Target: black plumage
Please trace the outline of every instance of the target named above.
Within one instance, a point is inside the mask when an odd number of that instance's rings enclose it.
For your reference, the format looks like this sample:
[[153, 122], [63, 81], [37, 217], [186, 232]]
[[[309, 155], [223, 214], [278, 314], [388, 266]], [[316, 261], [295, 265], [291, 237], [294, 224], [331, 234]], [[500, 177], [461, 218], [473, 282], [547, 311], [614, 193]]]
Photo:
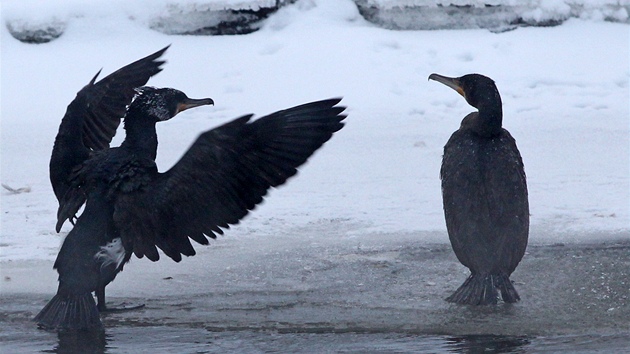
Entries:
[[51, 183], [57, 199], [61, 200], [69, 187], [70, 181], [69, 177], [75, 167], [87, 159], [92, 151], [107, 149], [119, 126], [121, 119], [125, 114], [127, 107], [136, 93], [135, 88], [145, 85], [150, 77], [160, 72], [163, 61], [158, 60], [168, 47], [144, 58], [125, 66], [96, 83], [100, 70], [85, 87], [78, 92], [75, 98], [68, 106], [59, 128], [55, 141], [49, 167]]
[[523, 163], [515, 141], [508, 131], [502, 127], [502, 102], [494, 81], [482, 75], [474, 74], [453, 78], [432, 74], [429, 78], [445, 84], [460, 93], [478, 112], [469, 113], [462, 121], [459, 130], [453, 133], [445, 146], [441, 170], [443, 204], [447, 228], [452, 247], [459, 261], [471, 270], [471, 275], [455, 293], [446, 299], [450, 302], [475, 305], [497, 303], [500, 293], [504, 302], [511, 303], [519, 301], [520, 297], [509, 278], [523, 257], [528, 242], [529, 220], [528, 194]]
[[[251, 115], [246, 115], [200, 135], [179, 161], [169, 170], [163, 173], [158, 172], [155, 162], [157, 147], [156, 123], [171, 118], [184, 109], [213, 103], [211, 99], [192, 100], [180, 91], [168, 88], [132, 87], [137, 84], [144, 85], [150, 76], [160, 71], [161, 61], [157, 60], [165, 49], [123, 68], [94, 85], [94, 79], [70, 105], [61, 125], [51, 158], [51, 182], [60, 202], [57, 229], [67, 220], [72, 221], [83, 205], [84, 209], [63, 244], [55, 264], [59, 274], [59, 288], [57, 294], [35, 318], [41, 327], [53, 329], [83, 329], [100, 327], [99, 311], [106, 311], [104, 290], [133, 254], [155, 261], [159, 259], [158, 248], [175, 261], [196, 253], [189, 239], [208, 245], [207, 237], [214, 238], [231, 224], [236, 224], [263, 199], [269, 188], [278, 186], [297, 173], [297, 169], [343, 125], [345, 107], [337, 106], [341, 99], [331, 99], [309, 103], [277, 112], [253, 121]], [[100, 127], [99, 118], [115, 123], [109, 107], [128, 106], [124, 114], [125, 139], [119, 148], [107, 148], [112, 135]], [[135, 94], [114, 96], [106, 89], [99, 91], [101, 96], [112, 98], [104, 112], [80, 98], [94, 95], [93, 90], [108, 80], [119, 84], [118, 90], [131, 87]], [[70, 146], [78, 146], [80, 154], [72, 154]], [[101, 138], [87, 141], [85, 134]], [[92, 297], [91, 292], [96, 292], [98, 307]], [[88, 125], [92, 115], [98, 123]], [[86, 132], [96, 129], [96, 134]]]

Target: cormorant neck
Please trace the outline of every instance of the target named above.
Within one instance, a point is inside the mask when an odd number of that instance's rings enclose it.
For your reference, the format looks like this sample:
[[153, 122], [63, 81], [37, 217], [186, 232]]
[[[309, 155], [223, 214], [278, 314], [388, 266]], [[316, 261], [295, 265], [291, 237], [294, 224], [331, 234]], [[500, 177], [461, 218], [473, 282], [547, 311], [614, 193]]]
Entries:
[[[485, 137], [490, 137], [499, 135], [502, 130], [502, 103], [499, 95], [497, 94], [494, 98], [481, 102], [477, 105], [478, 111], [476, 114], [471, 114], [462, 121], [462, 126], [466, 126], [479, 135]], [[469, 122], [463, 122], [469, 119]]]
[[140, 112], [129, 110], [125, 116], [124, 123], [124, 128], [126, 132], [126, 136], [125, 139], [121, 145], [122, 148], [130, 149], [134, 154], [155, 160], [157, 155], [157, 149], [158, 143], [156, 129], [156, 119], [145, 112]]
[[494, 136], [499, 134], [501, 130], [502, 126], [502, 109], [500, 104], [497, 106], [485, 107], [479, 109], [478, 120], [479, 124], [478, 128], [480, 135], [489, 136]]

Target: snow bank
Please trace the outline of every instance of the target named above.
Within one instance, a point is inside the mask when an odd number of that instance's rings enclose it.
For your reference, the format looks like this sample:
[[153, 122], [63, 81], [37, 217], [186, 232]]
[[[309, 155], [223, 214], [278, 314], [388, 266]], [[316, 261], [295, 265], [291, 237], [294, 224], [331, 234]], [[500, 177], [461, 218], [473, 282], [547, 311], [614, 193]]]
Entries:
[[[504, 124], [516, 140], [523, 156], [529, 187], [533, 243], [581, 242], [630, 236], [630, 56], [630, 32], [626, 24], [574, 19], [555, 27], [529, 27], [501, 33], [478, 30], [424, 31], [389, 31], [364, 21], [352, 0], [304, 0], [284, 7], [269, 17], [258, 32], [240, 36], [174, 36], [157, 32], [127, 17], [124, 3], [119, 10], [103, 6], [104, 18], [74, 16], [61, 37], [44, 45], [27, 45], [12, 38], [5, 27], [1, 27], [0, 181], [16, 189], [30, 187], [30, 192], [12, 193], [0, 188], [1, 229], [0, 261], [31, 259], [53, 260], [67, 226], [60, 235], [54, 232], [57, 204], [48, 181], [48, 162], [58, 125], [70, 100], [103, 67], [103, 75], [172, 43], [165, 57], [168, 63], [148, 84], [179, 88], [192, 97], [213, 97], [217, 106], [190, 110], [159, 126], [158, 166], [163, 172], [179, 159], [199, 133], [246, 113], [261, 115], [312, 100], [341, 96], [348, 108], [347, 126], [331, 139], [287, 185], [272, 191], [264, 203], [213, 245], [231, 240], [254, 252], [259, 241], [282, 248], [289, 237], [327, 245], [333, 242], [361, 244], [367, 239], [388, 243], [392, 238], [416, 239], [418, 243], [448, 242], [442, 209], [439, 174], [443, 146], [462, 118], [473, 110], [456, 92], [426, 79], [434, 72], [455, 77], [477, 71], [496, 80], [504, 102]], [[66, 10], [50, 7], [51, 13], [85, 11], [81, 6], [68, 3]], [[343, 240], [330, 235], [329, 229], [342, 230]], [[113, 144], [120, 144], [122, 133]]]

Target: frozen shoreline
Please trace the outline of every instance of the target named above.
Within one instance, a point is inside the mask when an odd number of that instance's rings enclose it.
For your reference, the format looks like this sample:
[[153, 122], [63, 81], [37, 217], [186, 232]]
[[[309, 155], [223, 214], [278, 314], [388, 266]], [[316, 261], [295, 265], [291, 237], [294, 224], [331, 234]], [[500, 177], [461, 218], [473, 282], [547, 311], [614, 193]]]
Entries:
[[[145, 259], [133, 259], [107, 290], [108, 302], [113, 306], [147, 304], [143, 310], [103, 315], [108, 352], [152, 352], [157, 346], [169, 351], [178, 348], [201, 348], [211, 352], [252, 350], [250, 346], [281, 350], [293, 347], [336, 351], [349, 346], [356, 351], [378, 350], [384, 346], [399, 352], [435, 351], [446, 342], [455, 341], [462, 347], [512, 347], [533, 350], [597, 352], [603, 350], [617, 351], [630, 345], [630, 296], [630, 242], [627, 235], [615, 240], [593, 235], [596, 243], [532, 244], [512, 278], [523, 300], [517, 304], [475, 307], [452, 305], [443, 300], [463, 282], [469, 272], [457, 261], [448, 243], [426, 242], [446, 235], [381, 234], [348, 241], [344, 228], [335, 228], [327, 240], [281, 236], [271, 242], [251, 236], [223, 238], [208, 247], [198, 247], [198, 255], [176, 263], [168, 259], [153, 263]], [[0, 341], [4, 347], [18, 352], [95, 345], [90, 341], [66, 342], [67, 338], [37, 329], [31, 319], [55, 293], [57, 284], [51, 260], [0, 262]]]
[[[534, 336], [577, 335], [626, 335], [630, 329], [629, 264], [630, 240], [589, 244], [531, 246], [512, 278], [522, 298], [518, 304], [474, 307], [453, 305], [442, 300], [462, 283], [468, 272], [455, 258], [448, 245], [401, 242], [365, 244], [359, 247], [343, 243], [335, 245], [294, 245], [285, 248], [263, 249], [253, 254], [237, 244], [185, 260], [180, 264], [166, 261], [153, 264], [137, 260], [131, 263], [108, 288], [108, 302], [115, 304], [147, 304], [143, 310], [104, 316], [105, 326], [110, 329], [151, 325], [198, 328], [203, 327], [213, 331], [266, 330], [313, 333], [348, 332], [462, 335], [478, 334]], [[54, 293], [53, 280], [46, 268], [51, 266], [50, 262], [5, 262], [2, 267], [3, 287], [0, 311], [2, 322], [7, 321], [36, 332], [31, 319]]]

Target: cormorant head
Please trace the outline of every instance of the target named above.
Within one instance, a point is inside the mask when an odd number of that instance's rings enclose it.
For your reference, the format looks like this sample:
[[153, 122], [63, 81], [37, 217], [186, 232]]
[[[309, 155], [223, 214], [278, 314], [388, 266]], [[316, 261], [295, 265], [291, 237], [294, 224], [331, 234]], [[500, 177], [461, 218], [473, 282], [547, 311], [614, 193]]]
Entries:
[[437, 74], [431, 74], [428, 80], [435, 80], [453, 89], [463, 96], [470, 105], [478, 109], [482, 106], [487, 107], [496, 106], [498, 103], [499, 109], [501, 106], [501, 99], [496, 86], [493, 80], [485, 76], [478, 74], [470, 74], [455, 78], [448, 77]]
[[129, 111], [139, 109], [143, 111], [142, 113], [152, 116], [158, 121], [165, 121], [170, 119], [179, 113], [187, 109], [205, 105], [214, 105], [212, 98], [196, 99], [188, 98], [184, 93], [178, 90], [170, 88], [158, 88], [147, 86], [136, 88], [136, 95], [129, 107]]

